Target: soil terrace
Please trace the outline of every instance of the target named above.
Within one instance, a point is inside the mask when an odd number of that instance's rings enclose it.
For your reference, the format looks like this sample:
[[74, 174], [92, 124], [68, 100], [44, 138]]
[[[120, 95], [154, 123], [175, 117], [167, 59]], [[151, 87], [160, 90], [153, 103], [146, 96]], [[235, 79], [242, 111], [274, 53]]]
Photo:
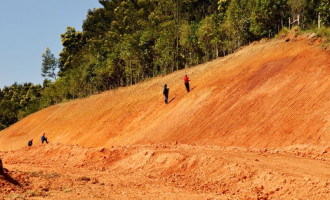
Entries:
[[[0, 156], [3, 160], [6, 173], [0, 176], [0, 197], [7, 199], [72, 199], [76, 198], [91, 199], [330, 199], [330, 121], [330, 53], [320, 48], [320, 39], [301, 37], [256, 42], [228, 56], [162, 77], [158, 77], [135, 85], [52, 106], [31, 115], [8, 128], [0, 132]], [[165, 82], [170, 88], [170, 103], [165, 106], [162, 94], [162, 87]], [[192, 91], [187, 94], [183, 84], [183, 76], [187, 73], [190, 78]], [[44, 131], [51, 144], [40, 145], [40, 137]], [[32, 137], [35, 143], [32, 148], [25, 147]]]

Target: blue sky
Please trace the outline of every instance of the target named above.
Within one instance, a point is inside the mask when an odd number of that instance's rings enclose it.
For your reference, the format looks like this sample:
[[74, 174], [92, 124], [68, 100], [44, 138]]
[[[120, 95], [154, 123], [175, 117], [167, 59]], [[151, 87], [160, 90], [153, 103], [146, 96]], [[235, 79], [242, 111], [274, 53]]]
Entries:
[[42, 60], [41, 56], [48, 47], [57, 58], [62, 48], [60, 34], [65, 33], [67, 25], [73, 27], [77, 30], [81, 31], [82, 24], [87, 15], [88, 9], [99, 8], [101, 7], [97, 0], [8, 0], [0, 0], [0, 88], [11, 85], [15, 82], [19, 83], [30, 82], [36, 84], [44, 82], [41, 73], [41, 64]]

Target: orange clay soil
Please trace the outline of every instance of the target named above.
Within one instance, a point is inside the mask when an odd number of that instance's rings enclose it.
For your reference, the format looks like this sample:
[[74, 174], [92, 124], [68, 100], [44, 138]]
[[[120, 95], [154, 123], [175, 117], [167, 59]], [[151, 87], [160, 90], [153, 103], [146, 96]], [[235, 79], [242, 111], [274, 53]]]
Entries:
[[[322, 50], [318, 40], [311, 40], [303, 36], [288, 40], [276, 40], [256, 42], [226, 57], [128, 87], [53, 106], [33, 114], [8, 128], [0, 132], [0, 155], [8, 171], [4, 176], [0, 176], [0, 197], [6, 198], [93, 199], [301, 199], [330, 199], [330, 163], [329, 159], [330, 133], [330, 56], [329, 51]], [[170, 87], [169, 104], [165, 106], [162, 93], [164, 82]], [[190, 78], [191, 92], [186, 93], [182, 78], [186, 72]], [[44, 131], [51, 144], [40, 145], [40, 137]], [[33, 148], [27, 148], [27, 141], [34, 138]]]
[[[330, 199], [330, 162], [329, 149], [312, 146], [296, 145], [283, 148], [270, 148], [266, 149], [252, 148], [208, 146], [200, 146], [181, 144], [132, 145], [123, 147], [105, 148], [86, 148], [70, 145], [54, 144], [38, 145], [30, 148], [26, 147], [10, 152], [0, 152], [0, 156], [4, 159], [6, 168], [8, 168], [7, 179], [0, 175], [0, 199], [131, 199], [221, 199], [225, 200], [232, 199], [265, 199], [283, 200], [292, 199]], [[16, 185], [11, 179], [16, 181], [20, 185]]]
[[[35, 143], [39, 144], [41, 135], [44, 131], [50, 142], [57, 142], [65, 144], [77, 144], [87, 147], [108, 147], [120, 145], [145, 144], [176, 141], [189, 144], [254, 147], [280, 147], [297, 144], [330, 145], [329, 122], [330, 112], [330, 53], [310, 45], [308, 39], [298, 39], [294, 42], [286, 42], [278, 40], [248, 46], [234, 54], [185, 70], [179, 71], [164, 77], [160, 77], [132, 86], [53, 106], [38, 112], [27, 117], [5, 130], [0, 132], [0, 150], [7, 150], [20, 148], [27, 145], [28, 140], [33, 138]], [[190, 76], [192, 92], [186, 93], [182, 78], [186, 72]], [[171, 102], [165, 106], [162, 93], [164, 83], [168, 84], [170, 91], [169, 98]]]

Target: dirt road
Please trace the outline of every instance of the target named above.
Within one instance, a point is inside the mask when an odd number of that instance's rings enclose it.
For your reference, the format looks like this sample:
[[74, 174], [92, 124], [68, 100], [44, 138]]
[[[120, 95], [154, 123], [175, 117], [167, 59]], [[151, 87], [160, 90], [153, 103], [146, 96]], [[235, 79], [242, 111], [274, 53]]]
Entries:
[[10, 152], [1, 152], [0, 156], [4, 158], [4, 165], [9, 170], [8, 174], [19, 183], [21, 187], [0, 179], [0, 197], [7, 199], [23, 198], [44, 199], [87, 199], [330, 199], [330, 163], [329, 148], [306, 146], [293, 146], [284, 148], [260, 149], [251, 149], [232, 147], [221, 148], [217, 146], [201, 146], [178, 144], [159, 144], [153, 145], [130, 146], [106, 149], [102, 148], [84, 148], [76, 146], [56, 145], [39, 146], [30, 148], [25, 148]]

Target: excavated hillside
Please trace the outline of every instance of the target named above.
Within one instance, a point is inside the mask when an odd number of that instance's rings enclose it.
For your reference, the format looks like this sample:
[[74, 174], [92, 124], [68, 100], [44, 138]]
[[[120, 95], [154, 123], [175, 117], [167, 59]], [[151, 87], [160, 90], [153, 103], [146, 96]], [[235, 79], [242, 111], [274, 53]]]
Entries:
[[[44, 131], [51, 143], [76, 144], [86, 147], [106, 147], [142, 144], [179, 143], [188, 144], [251, 147], [267, 148], [272, 147], [281, 147], [300, 144], [322, 146], [330, 146], [330, 79], [330, 52], [321, 49], [317, 39], [313, 41], [302, 36], [287, 41], [283, 39], [257, 42], [241, 49], [232, 55], [222, 58], [165, 76], [152, 79], [135, 85], [64, 103], [47, 108], [29, 116], [8, 128], [0, 132], [0, 150], [8, 150], [17, 149], [27, 145], [27, 141], [33, 138], [35, 143], [39, 145], [41, 136]], [[167, 106], [163, 100], [162, 90], [164, 82], [168, 84], [170, 91], [169, 97], [170, 102]], [[187, 94], [183, 82], [183, 76], [187, 73], [190, 78], [191, 92]]]
[[[192, 199], [245, 200], [330, 199], [330, 91], [330, 52], [320, 49], [320, 41], [314, 38], [288, 36], [287, 39], [257, 42], [246, 47], [229, 56], [208, 63], [160, 77], [132, 86], [53, 106], [29, 116], [0, 133], [0, 156], [4, 165], [4, 172], [0, 172], [0, 199], [155, 199]], [[161, 90], [165, 82], [170, 86], [170, 103], [165, 106]], [[186, 72], [190, 76], [192, 92], [187, 93], [183, 84], [183, 77]], [[44, 131], [51, 144], [40, 145], [40, 137]], [[33, 147], [27, 147], [27, 141], [34, 138]]]

